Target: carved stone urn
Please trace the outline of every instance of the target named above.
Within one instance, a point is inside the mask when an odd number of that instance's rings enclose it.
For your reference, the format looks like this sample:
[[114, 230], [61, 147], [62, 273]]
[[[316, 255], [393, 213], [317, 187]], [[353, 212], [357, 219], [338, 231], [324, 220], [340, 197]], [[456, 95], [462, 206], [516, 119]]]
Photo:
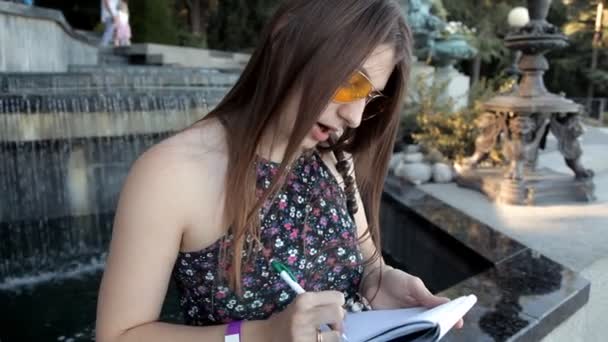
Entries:
[[545, 20], [548, 14], [552, 1], [553, 0], [527, 0], [530, 20]]

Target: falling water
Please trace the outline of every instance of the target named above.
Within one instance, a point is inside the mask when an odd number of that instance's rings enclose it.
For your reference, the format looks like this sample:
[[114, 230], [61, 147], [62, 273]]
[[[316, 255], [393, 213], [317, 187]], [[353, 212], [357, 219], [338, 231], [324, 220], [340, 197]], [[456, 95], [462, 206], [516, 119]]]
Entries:
[[135, 158], [151, 145], [200, 118], [223, 97], [238, 75], [203, 69], [136, 67], [109, 67], [74, 70], [64, 74], [0, 74], [0, 242], [0, 291], [57, 278], [83, 270], [100, 269], [103, 265], [104, 254], [109, 240], [112, 215], [124, 177]]

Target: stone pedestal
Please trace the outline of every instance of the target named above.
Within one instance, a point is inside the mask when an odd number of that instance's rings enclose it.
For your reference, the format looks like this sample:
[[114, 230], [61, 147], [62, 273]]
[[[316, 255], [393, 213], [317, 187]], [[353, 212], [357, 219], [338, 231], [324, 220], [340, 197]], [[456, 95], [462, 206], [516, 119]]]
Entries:
[[416, 87], [419, 80], [423, 80], [425, 87], [431, 87], [434, 79], [435, 72], [435, 68], [423, 62], [417, 61], [415, 57], [413, 57], [415, 61], [412, 64], [410, 75], [408, 91], [408, 101], [413, 103], [417, 103], [420, 101]]
[[[499, 112], [487, 111], [478, 121], [480, 134], [476, 140], [475, 154], [459, 163], [457, 181], [460, 185], [478, 190], [500, 203], [517, 204], [530, 204], [554, 203], [568, 201], [594, 201], [593, 172], [581, 164], [582, 151], [578, 138], [583, 132], [578, 113], [542, 113], [518, 114], [511, 112]], [[557, 174], [548, 170], [536, 171], [539, 148], [543, 146], [548, 133], [552, 133], [558, 141], [558, 147], [566, 165], [573, 171], [574, 175]], [[506, 160], [505, 167], [489, 168], [480, 167], [483, 160], [487, 158], [499, 142], [502, 146], [502, 152]]]
[[468, 97], [469, 93], [470, 77], [463, 74], [456, 70], [453, 66], [449, 65], [450, 66], [436, 68], [435, 73], [435, 83], [440, 84], [447, 83], [446, 90], [444, 94], [442, 100], [450, 98], [454, 101], [454, 109], [457, 110], [464, 108], [468, 105]]
[[594, 185], [591, 179], [575, 179], [570, 175], [565, 174], [546, 169], [524, 173], [523, 178], [518, 180], [504, 178], [505, 168], [485, 168], [473, 170], [467, 170], [458, 175], [456, 181], [461, 186], [477, 190], [499, 203], [522, 205], [542, 205], [572, 202], [582, 202], [595, 200], [594, 191]]
[[415, 88], [419, 79], [423, 79], [425, 86], [430, 87], [434, 84], [440, 84], [447, 83], [445, 91], [440, 97], [440, 100], [447, 102], [450, 98], [454, 103], [454, 109], [457, 110], [468, 106], [468, 97], [470, 85], [470, 77], [461, 73], [452, 66], [440, 67], [434, 67], [419, 61], [413, 63], [410, 75], [410, 83], [409, 101], [414, 102], [418, 102], [417, 93]]

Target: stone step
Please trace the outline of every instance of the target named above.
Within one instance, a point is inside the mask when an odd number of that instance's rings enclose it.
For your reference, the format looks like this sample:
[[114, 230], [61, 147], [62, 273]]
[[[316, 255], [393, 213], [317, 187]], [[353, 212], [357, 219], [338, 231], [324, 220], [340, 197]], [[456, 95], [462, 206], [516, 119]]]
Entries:
[[128, 89], [133, 90], [166, 88], [169, 92], [173, 89], [206, 88], [223, 88], [230, 87], [236, 82], [238, 75], [234, 74], [214, 72], [209, 70], [189, 68], [187, 69], [171, 68], [164, 70], [153, 67], [124, 67], [114, 65], [101, 67], [83, 66], [72, 66], [73, 71], [65, 73], [12, 73], [0, 74], [0, 94], [21, 94], [68, 93], [95, 90], [109, 91], [119, 89]]
[[105, 112], [142, 111], [164, 109], [175, 109], [207, 106], [208, 103], [216, 103], [226, 94], [228, 88], [212, 88], [196, 90], [187, 90], [181, 89], [174, 91], [160, 89], [155, 91], [103, 92], [96, 90], [89, 92], [54, 94], [0, 95], [0, 118], [6, 114], [61, 113]]
[[113, 54], [100, 53], [99, 56], [99, 60], [98, 60], [100, 65], [128, 65], [129, 63], [129, 58], [126, 56], [115, 55]]

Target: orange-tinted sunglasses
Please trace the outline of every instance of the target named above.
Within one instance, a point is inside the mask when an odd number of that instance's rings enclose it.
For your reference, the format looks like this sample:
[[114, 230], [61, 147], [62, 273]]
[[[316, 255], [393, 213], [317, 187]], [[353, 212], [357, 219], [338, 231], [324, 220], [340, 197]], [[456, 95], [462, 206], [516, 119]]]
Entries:
[[347, 82], [338, 88], [333, 98], [333, 102], [346, 103], [356, 101], [364, 98], [366, 105], [374, 99], [386, 97], [383, 93], [376, 89], [369, 78], [361, 71], [358, 71], [353, 74]]

